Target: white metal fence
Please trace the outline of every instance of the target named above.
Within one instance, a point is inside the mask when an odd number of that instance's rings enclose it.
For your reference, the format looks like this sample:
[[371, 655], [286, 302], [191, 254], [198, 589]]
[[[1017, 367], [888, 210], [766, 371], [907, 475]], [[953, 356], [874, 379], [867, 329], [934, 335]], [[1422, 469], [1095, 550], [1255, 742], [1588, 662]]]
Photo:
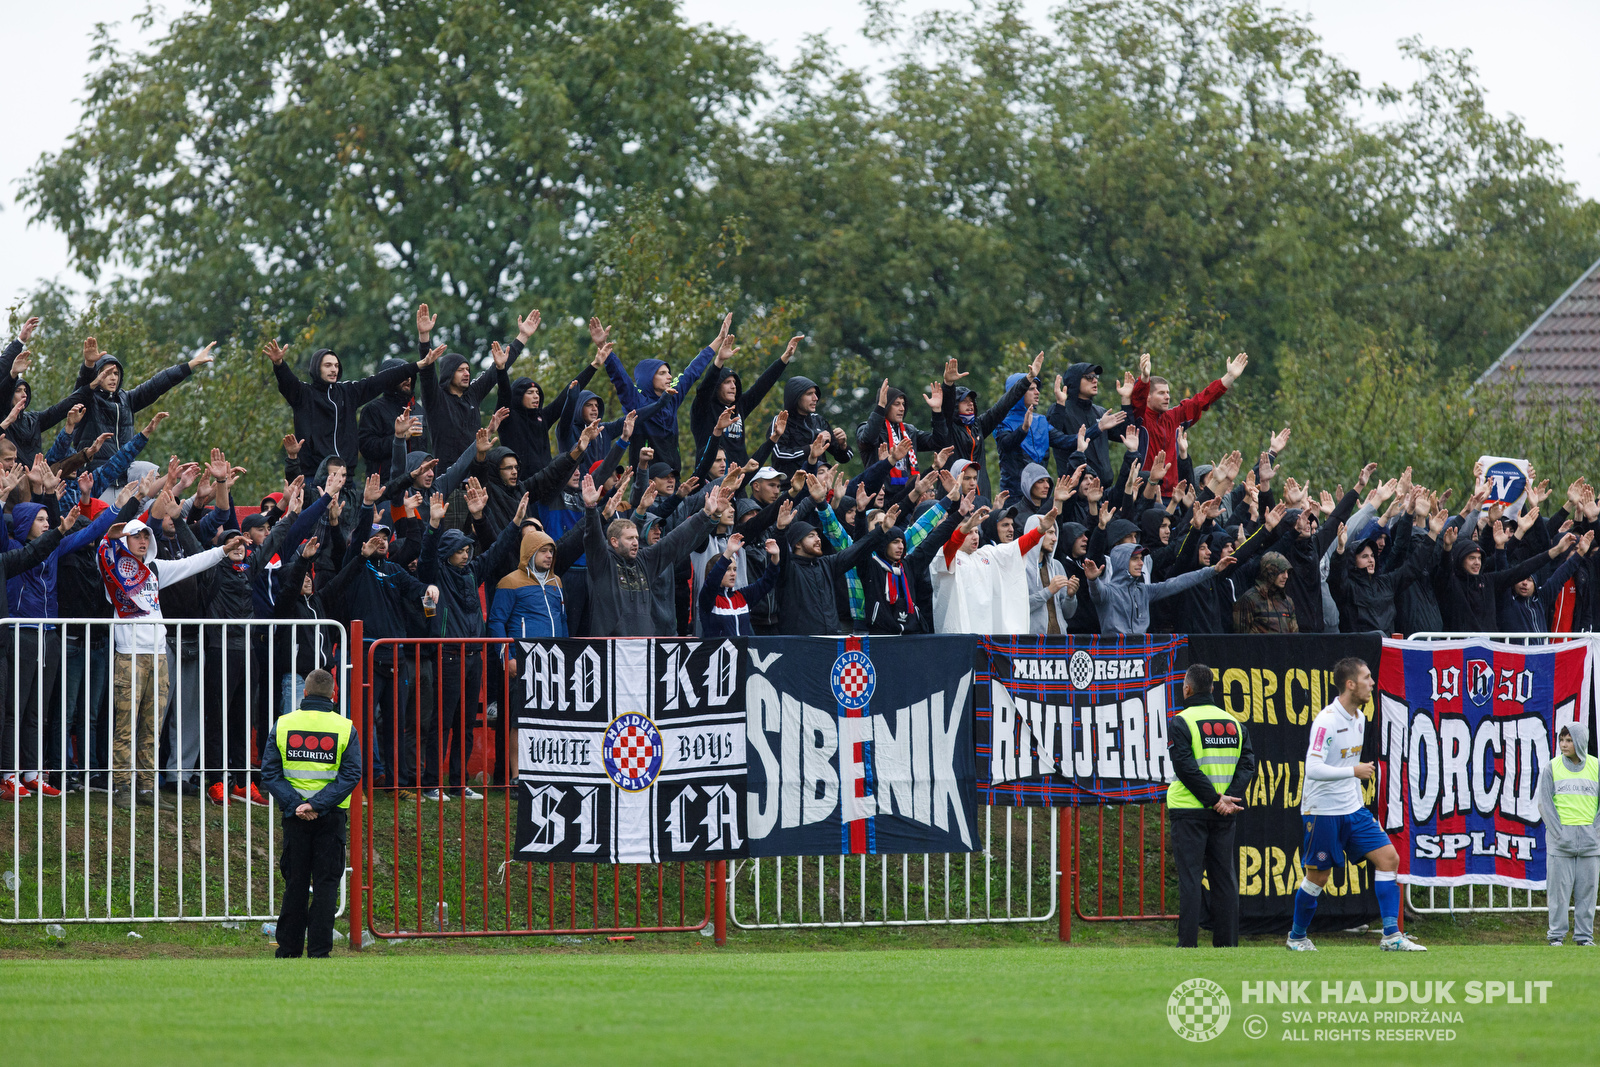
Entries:
[[274, 805], [251, 802], [261, 750], [278, 715], [298, 705], [305, 675], [318, 666], [339, 671], [341, 713], [349, 715], [347, 636], [340, 623], [325, 620], [239, 621], [167, 619], [158, 624], [77, 618], [44, 620], [0, 619], [1, 776], [29, 793], [0, 805], [0, 923], [115, 923], [275, 919], [277, 914], [280, 816]]
[[1058, 884], [1058, 825], [1055, 808], [983, 807], [983, 848], [976, 853], [855, 856], [785, 857], [730, 861], [728, 885], [730, 919], [741, 928], [851, 927], [1041, 922], [1055, 916]]

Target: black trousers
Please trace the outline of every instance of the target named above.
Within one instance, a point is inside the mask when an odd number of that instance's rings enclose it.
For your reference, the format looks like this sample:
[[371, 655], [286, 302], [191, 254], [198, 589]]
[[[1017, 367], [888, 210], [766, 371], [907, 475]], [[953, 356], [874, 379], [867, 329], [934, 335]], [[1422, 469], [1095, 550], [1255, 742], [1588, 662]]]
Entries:
[[377, 743], [372, 747], [379, 755], [389, 786], [410, 789], [431, 786], [437, 782], [436, 723], [436, 697], [434, 689], [434, 664], [430, 654], [395, 656], [394, 646], [384, 646], [375, 658], [371, 681]]
[[[1212, 942], [1215, 947], [1238, 947], [1238, 864], [1235, 846], [1235, 818], [1221, 815], [1209, 809], [1169, 809], [1171, 841], [1179, 884], [1178, 947], [1197, 947], [1203, 905], [1208, 904], [1212, 930]], [[1208, 899], [1203, 901], [1202, 872], [1209, 884]]]
[[[445, 645], [441, 648], [439, 668], [439, 688], [444, 697], [439, 719], [440, 733], [438, 749], [449, 769], [450, 784], [459, 791], [467, 785], [465, 767], [472, 754], [473, 732], [481, 712], [480, 691], [482, 678], [483, 656], [480, 649], [467, 646], [464, 654], [461, 647]], [[432, 785], [444, 785], [436, 773]]]
[[247, 668], [248, 650], [208, 646], [205, 650], [203, 677], [204, 706], [203, 711], [204, 735], [203, 754], [204, 778], [207, 785], [231, 780], [233, 785], [243, 787], [256, 776], [252, 766], [253, 734], [265, 722], [264, 707], [259, 699], [246, 700], [247, 693], [254, 696], [260, 671]]
[[347, 811], [335, 809], [313, 820], [303, 820], [293, 815], [284, 819], [280, 870], [285, 881], [284, 898], [276, 933], [278, 944], [276, 957], [297, 958], [303, 953], [313, 958], [326, 958], [330, 954], [341, 879], [345, 865], [345, 831]]

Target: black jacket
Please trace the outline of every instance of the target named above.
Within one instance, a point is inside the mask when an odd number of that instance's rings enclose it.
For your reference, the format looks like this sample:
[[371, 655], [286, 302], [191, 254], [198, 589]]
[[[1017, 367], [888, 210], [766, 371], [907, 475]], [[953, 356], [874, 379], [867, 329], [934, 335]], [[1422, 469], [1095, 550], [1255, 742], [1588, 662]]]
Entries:
[[[1048, 410], [1047, 419], [1051, 426], [1074, 440], [1081, 425], [1095, 429], [1107, 409], [1078, 396], [1081, 380], [1093, 365], [1085, 361], [1070, 365], [1061, 380], [1069, 398], [1065, 404], [1057, 403]], [[1109, 485], [1114, 473], [1109, 454], [1109, 438], [1103, 434], [1089, 438], [1086, 457], [1092, 473], [1105, 485]], [[1070, 473], [1072, 467], [1069, 461], [1073, 453], [1071, 448], [1054, 448], [1058, 474]]]
[[[473, 444], [474, 437], [481, 424], [481, 406], [496, 382], [496, 374], [488, 372], [479, 374], [459, 397], [441, 384], [450, 381], [458, 367], [468, 362], [465, 356], [448, 351], [435, 364], [418, 370], [418, 383], [422, 397], [432, 420], [431, 439], [433, 455], [454, 457]], [[428, 345], [418, 344], [423, 356], [427, 355]]]
[[[833, 428], [819, 410], [807, 415], [798, 411], [798, 404], [807, 391], [818, 388], [813, 381], [802, 376], [793, 376], [785, 382], [784, 403], [789, 415], [785, 430], [773, 450], [773, 466], [782, 473], [789, 474], [801, 469], [814, 473], [816, 465], [809, 460], [809, 450], [812, 442], [819, 433], [826, 431], [831, 434]], [[855, 456], [847, 445], [840, 447], [836, 439], [828, 448], [837, 462], [846, 462]]]
[[842, 629], [836, 604], [835, 582], [851, 568], [864, 561], [886, 542], [886, 534], [880, 528], [843, 551], [818, 557], [805, 557], [793, 551], [793, 540], [778, 590], [779, 610], [778, 625], [781, 633], [795, 635], [822, 635], [839, 633]]
[[[274, 365], [274, 375], [279, 391], [292, 410], [295, 436], [306, 441], [299, 456], [303, 469], [315, 470], [328, 455], [339, 455], [353, 465], [359, 450], [359, 407], [397, 385], [416, 371], [413, 365], [396, 361], [396, 365], [365, 378], [354, 380], [338, 380], [331, 383], [300, 380], [285, 362]], [[314, 373], [321, 356], [330, 350], [322, 349], [313, 354], [311, 364]], [[392, 417], [387, 432], [393, 437]]]
[[490, 548], [470, 559], [465, 567], [456, 567], [448, 562], [451, 556], [471, 543], [466, 534], [456, 529], [441, 529], [429, 526], [424, 535], [417, 576], [424, 582], [437, 585], [440, 595], [433, 636], [449, 638], [477, 638], [485, 635], [485, 617], [478, 589], [487, 582], [495, 581], [510, 570], [506, 559], [520, 547], [521, 528], [507, 524], [503, 527]]
[[125, 384], [127, 371], [121, 360], [110, 354], [100, 357], [93, 367], [80, 366], [73, 392], [85, 406], [85, 414], [72, 435], [72, 448], [83, 449], [103, 433], [110, 432], [113, 436], [88, 462], [91, 469], [108, 459], [135, 435], [134, 414], [152, 404], [166, 392], [189, 377], [192, 373], [187, 361], [182, 361], [157, 373], [145, 382], [131, 389], [121, 388], [109, 393], [89, 386], [105, 366], [114, 365], [122, 369]]
[[[1484, 552], [1476, 540], [1460, 539], [1453, 545], [1448, 564], [1436, 568], [1435, 587], [1447, 630], [1454, 632], [1495, 632], [1497, 628], [1497, 602], [1501, 591], [1534, 574], [1550, 561], [1547, 552], [1536, 552], [1515, 566], [1493, 571], [1489, 569], [1494, 553]], [[1483, 552], [1483, 562], [1478, 575], [1469, 575], [1461, 568], [1465, 558], [1475, 552]]]
[[1438, 544], [1425, 533], [1418, 531], [1413, 536], [1404, 565], [1386, 573], [1370, 575], [1353, 566], [1353, 557], [1361, 546], [1348, 544], [1345, 553], [1335, 552], [1330, 565], [1329, 587], [1341, 612], [1341, 629], [1350, 633], [1380, 632], [1386, 636], [1395, 632], [1399, 593], [1413, 583], [1425, 578], [1432, 572], [1437, 556]]
[[781, 377], [787, 366], [781, 359], [775, 359], [750, 388], [745, 390], [740, 376], [732, 368], [709, 366], [697, 386], [690, 413], [690, 427], [697, 454], [702, 453], [725, 406], [718, 398], [722, 382], [730, 378], [737, 384], [734, 405], [738, 416], [721, 436], [720, 442], [730, 467], [743, 464], [749, 459], [748, 438], [745, 421]]
[[344, 597], [345, 619], [360, 618], [364, 623], [364, 639], [369, 640], [426, 636], [422, 631], [420, 602], [426, 591], [426, 585], [396, 564], [381, 558], [365, 559], [361, 549], [371, 534], [372, 508], [364, 505], [359, 515], [355, 533], [346, 552], [341, 570], [352, 569]]
[[699, 512], [666, 534], [654, 545], [641, 545], [633, 561], [624, 560], [610, 548], [596, 508], [588, 508], [584, 520], [584, 541], [588, 581], [589, 635], [594, 637], [673, 636], [672, 632], [656, 633], [659, 628], [654, 616], [652, 589], [661, 571], [674, 569], [712, 527], [714, 520]]
[[[390, 478], [390, 450], [395, 421], [410, 402], [410, 414], [421, 420], [421, 435], [411, 439], [410, 446], [412, 450], [430, 451], [428, 415], [418, 396], [400, 391], [406, 378], [359, 410], [358, 435], [360, 453], [365, 460], [367, 474], [377, 471], [386, 483]], [[412, 365], [391, 357], [381, 362], [380, 372]], [[355, 482], [355, 471], [352, 467], [350, 481]]]
[[940, 381], [935, 386], [942, 392], [941, 411], [933, 413], [931, 423], [937, 449], [952, 446], [956, 449], [950, 462], [963, 459], [976, 463], [978, 469], [979, 495], [992, 497], [986, 462], [987, 442], [992, 432], [1026, 393], [1031, 379], [1024, 375], [989, 409], [975, 413], [972, 424], [964, 423], [959, 416], [959, 406], [962, 400], [970, 397], [976, 406], [978, 398], [976, 392], [964, 386], [947, 387]]

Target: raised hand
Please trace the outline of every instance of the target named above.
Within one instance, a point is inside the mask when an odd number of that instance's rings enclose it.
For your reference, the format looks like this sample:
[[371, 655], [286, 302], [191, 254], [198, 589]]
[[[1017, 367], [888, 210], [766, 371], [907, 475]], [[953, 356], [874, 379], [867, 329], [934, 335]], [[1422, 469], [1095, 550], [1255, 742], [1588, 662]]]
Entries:
[[784, 351], [780, 356], [780, 360], [786, 365], [791, 361], [797, 350], [799, 343], [805, 339], [805, 335], [796, 335], [791, 337]]
[[378, 473], [372, 473], [365, 481], [363, 491], [363, 503], [368, 506], [374, 506], [382, 495], [383, 483]]
[[1126, 422], [1127, 418], [1127, 412], [1118, 409], [1106, 412], [1096, 423], [1102, 431], [1108, 431]]
[[65, 423], [66, 429], [69, 434], [73, 432], [86, 414], [86, 407], [82, 404], [76, 404], [70, 408], [65, 418]]
[[11, 377], [20, 378], [24, 377], [31, 365], [33, 353], [25, 348], [13, 362]]
[[780, 504], [775, 524], [776, 528], [782, 530], [789, 526], [794, 516], [794, 508], [792, 500], [784, 499]]
[[943, 376], [944, 385], [952, 386], [962, 378], [966, 377], [971, 372], [963, 372], [959, 370], [958, 361], [954, 356], [946, 360]]
[[268, 341], [262, 351], [273, 365], [278, 365], [283, 363], [289, 351], [274, 339]]
[[85, 365], [92, 368], [99, 358], [100, 354], [96, 340], [93, 336], [85, 337], [82, 347], [82, 357]]
[[1170, 466], [1165, 450], [1158, 450], [1151, 462], [1149, 470], [1149, 479], [1151, 483], [1161, 482]]
[[585, 425], [580, 434], [576, 449], [581, 453], [588, 448], [595, 438], [600, 434], [603, 426], [598, 418]]
[[1269, 449], [1275, 454], [1280, 454], [1286, 447], [1289, 441], [1291, 433], [1291, 428], [1287, 425], [1279, 431], [1271, 436], [1269, 443]]
[[932, 413], [942, 413], [943, 392], [937, 383], [929, 383], [928, 387], [929, 393], [922, 396], [924, 400]]
[[1347, 546], [1347, 524], [1341, 523], [1338, 528], [1337, 539], [1337, 550], [1339, 554], [1344, 554]]
[[541, 314], [538, 309], [534, 309], [525, 317], [517, 318], [518, 340], [525, 345], [541, 325]]
[[1138, 426], [1129, 425], [1123, 435], [1122, 442], [1127, 451], [1138, 452], [1140, 436]]
[[1177, 454], [1179, 458], [1188, 458], [1189, 441], [1186, 427], [1181, 423], [1175, 428], [1175, 442], [1177, 450]]
[[503, 370], [507, 367], [509, 360], [509, 351], [497, 341], [491, 342], [491, 356], [494, 367], [498, 370]]
[[500, 426], [510, 414], [510, 408], [501, 407], [496, 409], [492, 414], [487, 427], [491, 434], [497, 433]]
[[1044, 351], [1039, 351], [1029, 365], [1028, 372], [1031, 378], [1038, 380], [1041, 373], [1045, 355]]
[[720, 436], [732, 425], [738, 414], [736, 406], [730, 405], [721, 412], [712, 432], [714, 436]]
[[1280, 501], [1271, 509], [1267, 513], [1263, 520], [1264, 524], [1269, 532], [1275, 529], [1284, 517], [1288, 509], [1288, 503]]
[[1126, 406], [1131, 404], [1131, 397], [1136, 384], [1132, 372], [1124, 372], [1122, 379], [1114, 384], [1122, 405]]
[[1219, 574], [1238, 563], [1237, 557], [1230, 553], [1225, 555], [1212, 565], [1212, 569]]
[[407, 514], [416, 515], [423, 504], [423, 495], [420, 491], [411, 490], [403, 494], [402, 501], [402, 508]]
[[79, 506], [75, 504], [69, 510], [62, 518], [58, 528], [61, 534], [64, 536], [70, 533], [80, 517], [80, 511]]
[[889, 378], [884, 378], [877, 393], [876, 406], [880, 409], [886, 409], [888, 402]]
[[1358, 495], [1363, 492], [1377, 468], [1378, 464], [1372, 461], [1364, 466], [1355, 483], [1354, 490]]
[[1249, 356], [1245, 353], [1241, 352], [1227, 362], [1227, 369], [1222, 379], [1224, 386], [1230, 387], [1242, 375], [1248, 364]]
[[416, 313], [416, 324], [419, 341], [423, 343], [428, 343], [431, 337], [431, 333], [437, 321], [437, 314], [429, 315], [429, 306], [425, 303], [420, 303]]
[[777, 414], [773, 420], [771, 431], [769, 435], [770, 440], [775, 443], [779, 441], [786, 430], [789, 413], [787, 408]]
[[419, 368], [426, 368], [435, 364], [438, 360], [446, 351], [446, 345], [440, 345], [431, 349], [425, 356], [418, 360], [416, 366]]
[[724, 317], [719, 333], [710, 346], [714, 352], [720, 352], [722, 348], [729, 340], [731, 332], [731, 325], [733, 314], [730, 310]]
[[434, 492], [429, 499], [429, 520], [431, 526], [438, 527], [445, 517], [448, 507], [448, 500], [442, 493]]
[[320, 543], [317, 537], [311, 536], [303, 545], [301, 549], [301, 555], [307, 559], [314, 559], [318, 553], [320, 547]]
[[1062, 374], [1057, 374], [1054, 379], [1053, 386], [1056, 399], [1058, 404], [1065, 405], [1069, 398], [1068, 392], [1064, 384], [1064, 380]]
[[1104, 568], [1092, 558], [1086, 557], [1083, 561], [1082, 566], [1085, 577], [1090, 581], [1098, 580], [1104, 572]]
[[213, 350], [217, 347], [217, 342], [212, 342], [207, 345], [187, 362], [191, 372], [202, 366], [214, 362]]
[[1149, 381], [1151, 377], [1152, 367], [1152, 361], [1149, 353], [1145, 352], [1140, 355], [1138, 362], [1138, 367], [1139, 379], [1143, 381]]
[[25, 320], [18, 334], [18, 339], [25, 344], [29, 341], [41, 323], [42, 319], [36, 315]]

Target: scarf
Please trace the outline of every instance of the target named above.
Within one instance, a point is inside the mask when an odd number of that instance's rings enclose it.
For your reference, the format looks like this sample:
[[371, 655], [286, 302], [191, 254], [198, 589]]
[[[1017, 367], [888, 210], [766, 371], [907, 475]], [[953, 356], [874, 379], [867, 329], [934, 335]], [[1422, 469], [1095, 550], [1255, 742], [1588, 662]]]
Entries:
[[[1050, 447], [1050, 428], [1047, 420], [1036, 412], [1020, 445], [1022, 452], [1036, 463], [1043, 463]], [[992, 435], [998, 438], [1002, 432], [1008, 433], [1020, 430], [1027, 414], [1025, 399], [1017, 403], [994, 430]], [[1019, 373], [1009, 376], [1006, 383], [1007, 392], [1023, 375]]]
[[1051, 635], [1059, 635], [1061, 631], [1055, 604], [1055, 597], [1048, 594], [1049, 587], [1052, 580], [1047, 559], [1041, 558], [1039, 569], [1040, 581], [1046, 593], [1047, 623], [1046, 634]]
[[884, 600], [899, 612], [903, 617], [908, 618], [916, 613], [916, 608], [909, 583], [903, 566], [889, 563], [875, 554], [873, 558], [884, 572], [885, 588]]
[[[919, 477], [914, 447], [903, 459], [892, 467], [888, 481], [892, 485], [898, 487], [914, 481]], [[903, 425], [885, 418], [886, 438], [892, 450], [899, 443], [907, 440], [909, 436]]]
[[97, 552], [98, 565], [104, 584], [119, 618], [141, 617], [149, 613], [135, 598], [135, 594], [152, 578], [152, 572], [145, 562], [130, 551], [122, 539], [107, 539], [102, 541]]

